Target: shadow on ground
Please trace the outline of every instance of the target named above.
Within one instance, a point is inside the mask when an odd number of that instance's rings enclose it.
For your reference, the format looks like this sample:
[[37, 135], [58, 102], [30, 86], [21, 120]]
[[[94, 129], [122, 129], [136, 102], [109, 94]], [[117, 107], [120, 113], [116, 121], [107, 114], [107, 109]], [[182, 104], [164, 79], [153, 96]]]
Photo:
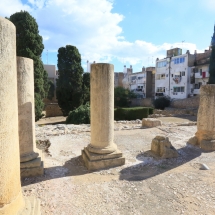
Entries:
[[[178, 149], [179, 156], [178, 158], [166, 159], [160, 159], [151, 153], [151, 151], [147, 151], [143, 153], [138, 154], [136, 157], [137, 160], [141, 161], [141, 163], [122, 169], [120, 172], [119, 180], [123, 180], [134, 181], [139, 181], [147, 179], [166, 172], [170, 170], [178, 167], [200, 156], [201, 154], [201, 149], [193, 147], [188, 146]], [[83, 161], [81, 156], [77, 156], [70, 159], [70, 160], [66, 161], [64, 165], [60, 166], [45, 168], [45, 173], [43, 176], [37, 177], [32, 178], [22, 179], [22, 186], [26, 186], [30, 184], [38, 183], [43, 181], [72, 176], [83, 175], [90, 173], [92, 171], [88, 171], [84, 165]]]
[[88, 171], [84, 165], [83, 161], [81, 156], [76, 156], [78, 157], [74, 157], [67, 161], [65, 163], [63, 166], [58, 166], [46, 168], [44, 170], [44, 175], [42, 176], [30, 178], [25, 178], [21, 180], [22, 184], [22, 186], [26, 186], [30, 184], [33, 184], [48, 180], [65, 177], [71, 176], [82, 175], [89, 173], [91, 171]]
[[122, 180], [135, 181], [139, 181], [147, 179], [166, 172], [170, 170], [178, 167], [200, 156], [201, 154], [201, 149], [188, 146], [178, 149], [179, 157], [177, 158], [165, 159], [161, 159], [154, 155], [151, 151], [147, 151], [136, 156], [136, 159], [142, 161], [141, 163], [125, 168], [120, 171], [120, 175], [119, 179]]

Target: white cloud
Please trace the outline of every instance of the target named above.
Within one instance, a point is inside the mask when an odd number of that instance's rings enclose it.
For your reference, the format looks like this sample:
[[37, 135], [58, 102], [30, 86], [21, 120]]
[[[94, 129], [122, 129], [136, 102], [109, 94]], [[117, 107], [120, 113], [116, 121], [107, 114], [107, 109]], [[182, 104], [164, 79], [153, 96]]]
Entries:
[[[18, 0], [8, 0], [0, 3], [0, 15], [5, 11], [4, 15], [10, 16], [12, 13], [22, 10], [20, 9], [30, 10], [31, 14], [35, 17], [39, 25], [40, 33], [43, 37], [43, 41], [45, 45], [45, 50], [49, 50], [49, 52], [57, 52], [57, 49], [68, 44], [75, 45], [79, 50], [82, 55], [83, 61], [109, 62], [114, 59], [124, 63], [126, 62], [133, 65], [141, 63], [142, 65], [146, 65], [150, 62], [155, 61], [155, 59], [165, 57], [165, 50], [169, 49], [172, 47], [181, 47], [181, 43], [170, 44], [166, 43], [160, 45], [156, 45], [146, 41], [138, 40], [132, 42], [126, 41], [123, 35], [123, 31], [119, 24], [123, 19], [123, 15], [112, 12], [113, 5], [113, 1], [103, 0], [28, 0], [28, 4], [32, 6], [30, 9], [28, 5], [23, 4]], [[183, 50], [189, 49], [192, 52], [197, 49], [195, 44], [189, 43], [183, 43]]]
[[21, 10], [31, 11], [31, 8], [27, 5], [25, 3], [25, 5], [20, 1], [22, 0], [2, 0], [0, 3], [0, 16], [5, 17], [5, 16], [9, 17], [11, 15], [16, 12], [19, 12]]

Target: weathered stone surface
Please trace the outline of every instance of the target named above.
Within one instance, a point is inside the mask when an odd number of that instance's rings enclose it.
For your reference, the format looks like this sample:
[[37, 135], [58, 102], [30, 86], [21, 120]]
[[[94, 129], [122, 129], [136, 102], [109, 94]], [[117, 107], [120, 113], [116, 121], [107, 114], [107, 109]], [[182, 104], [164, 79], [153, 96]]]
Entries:
[[171, 142], [170, 142], [168, 137], [158, 136], [157, 136], [152, 140], [151, 147], [152, 152], [159, 156], [159, 157], [164, 158], [171, 158], [178, 157], [178, 153], [176, 149], [172, 146]]
[[196, 136], [198, 140], [198, 144], [203, 150], [208, 151], [214, 151], [215, 149], [215, 142], [214, 144], [215, 136], [215, 112], [214, 114], [215, 106], [215, 84], [209, 84], [211, 85], [207, 85], [201, 86], [200, 91], [200, 103], [198, 111], [197, 120], [197, 131], [195, 135]]
[[41, 165], [34, 167], [32, 167], [32, 166], [24, 168], [21, 168], [21, 177], [23, 178], [30, 177], [34, 177], [39, 176], [44, 174], [44, 166], [43, 162], [38, 163]]
[[198, 146], [198, 140], [196, 136], [192, 137], [186, 142], [189, 144], [196, 146]]
[[[114, 66], [111, 64], [100, 63], [91, 65], [90, 82], [91, 87], [90, 94], [91, 98], [90, 102], [91, 110], [91, 142], [86, 149], [82, 151], [82, 156], [84, 161], [87, 168], [92, 170], [96, 170], [100, 168], [104, 168], [111, 167], [124, 164], [125, 160], [122, 156], [122, 154], [120, 154], [121, 157], [115, 157], [107, 159], [105, 158], [106, 154], [109, 154], [117, 152], [118, 156], [117, 146], [114, 142]], [[98, 159], [91, 161], [92, 157], [89, 153], [98, 154]], [[90, 157], [87, 157], [86, 150], [89, 151], [88, 155]], [[101, 160], [101, 156], [105, 154]]]
[[88, 148], [84, 148], [86, 149], [82, 150], [82, 157], [86, 166], [88, 170], [94, 171], [95, 170], [99, 170], [113, 167], [120, 166], [125, 164], [125, 159], [126, 158], [122, 157], [122, 153], [118, 150], [117, 150], [114, 152], [107, 154], [99, 154], [93, 153], [88, 150]]
[[[43, 170], [40, 170], [43, 166], [40, 159], [36, 160], [39, 155], [36, 150], [35, 129], [35, 123], [34, 100], [34, 79], [33, 60], [28, 58], [21, 57], [17, 57], [17, 78], [18, 100], [18, 109], [19, 131], [19, 136], [20, 158], [20, 162], [25, 164], [21, 164], [21, 177], [26, 177], [35, 176], [39, 173], [43, 174]], [[37, 171], [34, 173], [31, 171]], [[37, 166], [35, 167], [36, 162]], [[32, 170], [29, 169], [32, 168]], [[26, 174], [29, 173], [29, 175]]]
[[203, 140], [205, 139], [201, 140], [200, 145], [201, 148], [205, 151], [215, 151], [215, 140]]
[[162, 125], [162, 122], [160, 120], [152, 118], [143, 118], [142, 121], [142, 126], [145, 127], [151, 127], [149, 128], [153, 127], [160, 126]]
[[1, 129], [0, 140], [0, 215], [13, 215], [18, 213], [24, 206], [24, 202], [21, 191], [20, 176], [19, 146], [18, 127], [18, 111], [17, 92], [16, 55], [16, 39], [15, 26], [8, 20], [1, 17], [0, 18], [0, 77], [1, 82], [0, 87], [0, 98], [1, 96], [0, 105], [0, 125]]

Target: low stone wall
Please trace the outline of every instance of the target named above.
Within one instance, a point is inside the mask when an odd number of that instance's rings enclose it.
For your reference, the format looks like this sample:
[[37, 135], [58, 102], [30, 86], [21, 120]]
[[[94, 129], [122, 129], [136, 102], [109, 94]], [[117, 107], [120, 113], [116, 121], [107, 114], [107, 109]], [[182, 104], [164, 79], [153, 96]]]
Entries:
[[58, 104], [59, 103], [51, 103], [49, 105], [48, 103], [45, 107], [46, 115], [46, 117], [48, 117], [63, 116], [63, 114]]
[[185, 115], [188, 115], [197, 116], [198, 109], [194, 108], [185, 109], [169, 108], [164, 109], [166, 110], [162, 110], [154, 109], [154, 114], [153, 114], [148, 117], [154, 117], [169, 116]]
[[171, 102], [171, 107], [174, 108], [183, 109], [187, 108], [191, 108], [198, 109], [199, 105], [200, 98], [199, 96], [196, 96], [188, 98], [184, 99], [174, 100]]
[[146, 98], [142, 99], [131, 99], [131, 105], [129, 106], [134, 107], [139, 106], [142, 107], [140, 106], [145, 107], [153, 107], [153, 99], [151, 98]]

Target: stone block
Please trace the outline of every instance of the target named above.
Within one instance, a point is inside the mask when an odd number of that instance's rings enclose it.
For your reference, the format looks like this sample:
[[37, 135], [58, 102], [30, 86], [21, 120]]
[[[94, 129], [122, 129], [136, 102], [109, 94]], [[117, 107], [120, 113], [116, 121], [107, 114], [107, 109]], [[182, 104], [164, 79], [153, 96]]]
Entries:
[[142, 121], [142, 127], [147, 127], [151, 128], [152, 127], [161, 126], [162, 124], [162, 122], [160, 120], [152, 118], [143, 118]]
[[177, 151], [172, 145], [168, 138], [169, 137], [157, 136], [152, 140], [151, 147], [151, 151], [158, 156], [162, 158], [171, 158], [178, 157], [178, 153]]
[[122, 157], [122, 153], [118, 150], [115, 151], [115, 152], [107, 154], [96, 154], [89, 151], [88, 150], [87, 148], [84, 148], [84, 150], [82, 150], [82, 157], [87, 168], [87, 169], [92, 171], [104, 169], [114, 167], [120, 166], [125, 164], [125, 159], [126, 158]]
[[194, 146], [198, 146], [199, 144], [198, 143], [198, 139], [195, 135], [194, 137], [192, 137], [186, 142], [189, 144], [193, 145]]
[[40, 162], [40, 166], [33, 167], [23, 168], [20, 169], [21, 177], [24, 178], [29, 177], [33, 177], [40, 176], [44, 174], [44, 166], [43, 162], [44, 161]]
[[203, 139], [200, 143], [200, 147], [205, 151], [215, 151], [215, 140], [205, 140]]

